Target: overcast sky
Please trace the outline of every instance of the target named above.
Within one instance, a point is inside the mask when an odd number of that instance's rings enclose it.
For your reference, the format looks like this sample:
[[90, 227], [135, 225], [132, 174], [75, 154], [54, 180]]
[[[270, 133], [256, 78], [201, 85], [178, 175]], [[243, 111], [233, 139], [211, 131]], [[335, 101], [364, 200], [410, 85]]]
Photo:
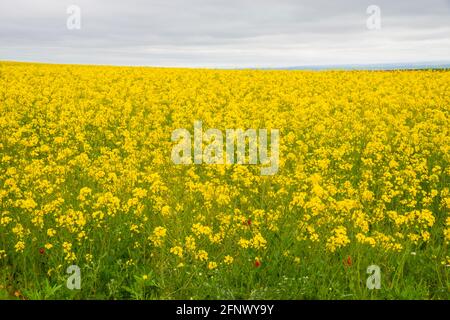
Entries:
[[[450, 0], [327, 0], [122, 0], [0, 0], [0, 60], [36, 61], [62, 63], [112, 64], [121, 65], [232, 67], [273, 67], [318, 65], [429, 62], [427, 61], [450, 62]], [[381, 10], [381, 30], [369, 30], [366, 23], [370, 15], [365, 11], [369, 5], [377, 5]], [[69, 5], [77, 5], [81, 10], [81, 29], [69, 30], [66, 23], [69, 16], [66, 11]]]

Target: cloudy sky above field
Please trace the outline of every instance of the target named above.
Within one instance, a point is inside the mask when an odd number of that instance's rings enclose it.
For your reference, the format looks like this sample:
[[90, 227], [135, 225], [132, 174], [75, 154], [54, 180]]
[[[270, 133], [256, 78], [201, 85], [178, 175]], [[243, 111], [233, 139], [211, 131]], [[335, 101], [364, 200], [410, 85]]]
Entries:
[[[326, 1], [320, 0], [154, 0], [13, 0], [0, 2], [0, 60], [127, 65], [228, 67], [273, 67], [319, 65], [428, 62], [450, 62], [450, 0], [372, 0], [368, 1], [356, 0]], [[377, 5], [381, 10], [381, 30], [370, 30], [365, 23], [370, 16], [366, 11], [369, 5]], [[69, 30], [66, 24], [69, 15], [66, 11], [69, 5], [77, 5], [81, 10], [81, 29]]]

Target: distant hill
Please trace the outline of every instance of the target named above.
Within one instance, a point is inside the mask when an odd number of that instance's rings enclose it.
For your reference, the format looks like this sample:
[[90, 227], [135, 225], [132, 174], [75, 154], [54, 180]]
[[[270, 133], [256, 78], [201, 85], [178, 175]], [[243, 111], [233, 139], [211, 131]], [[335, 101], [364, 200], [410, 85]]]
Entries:
[[256, 69], [273, 70], [400, 70], [398, 69], [404, 70], [406, 69], [410, 70], [419, 69], [450, 69], [450, 62], [422, 62], [418, 63], [395, 63], [373, 64], [353, 64], [331, 65], [320, 65], [298, 66], [283, 67], [267, 68], [258, 68]]

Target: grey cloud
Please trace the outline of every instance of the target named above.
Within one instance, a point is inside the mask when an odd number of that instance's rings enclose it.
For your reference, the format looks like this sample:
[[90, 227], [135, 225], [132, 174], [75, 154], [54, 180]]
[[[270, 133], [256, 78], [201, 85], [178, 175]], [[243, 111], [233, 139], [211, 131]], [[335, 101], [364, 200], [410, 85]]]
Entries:
[[[9, 60], [43, 61], [65, 63], [96, 63], [140, 65], [209, 66], [275, 66], [348, 63], [407, 62], [419, 61], [448, 60], [450, 56], [450, 1], [444, 0], [389, 1], [385, 0], [362, 1], [354, 0], [339, 1], [249, 0], [127, 0], [16, 0], [0, 4], [0, 59]], [[371, 3], [381, 7], [382, 30], [372, 31], [366, 29], [366, 9]], [[82, 12], [82, 30], [66, 30], [66, 7], [72, 4], [78, 5]]]

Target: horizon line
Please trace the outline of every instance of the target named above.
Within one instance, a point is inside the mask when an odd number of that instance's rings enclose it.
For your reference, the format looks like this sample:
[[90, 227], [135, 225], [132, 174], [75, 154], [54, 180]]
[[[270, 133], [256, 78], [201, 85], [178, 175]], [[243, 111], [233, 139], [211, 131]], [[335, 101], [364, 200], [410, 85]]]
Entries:
[[354, 63], [321, 64], [282, 66], [211, 66], [191, 66], [187, 65], [183, 66], [171, 65], [157, 65], [109, 64], [78, 63], [70, 62], [55, 62], [43, 61], [21, 60], [4, 60], [0, 59], [0, 63], [20, 63], [57, 65], [88, 66], [118, 67], [141, 68], [160, 68], [183, 69], [200, 69], [223, 70], [271, 70], [275, 71], [280, 70], [302, 70], [306, 71], [310, 70], [315, 71], [330, 70], [347, 70], [352, 71], [363, 70], [400, 70], [411, 69], [415, 70], [428, 69], [450, 69], [450, 61], [428, 61], [406, 62]]

